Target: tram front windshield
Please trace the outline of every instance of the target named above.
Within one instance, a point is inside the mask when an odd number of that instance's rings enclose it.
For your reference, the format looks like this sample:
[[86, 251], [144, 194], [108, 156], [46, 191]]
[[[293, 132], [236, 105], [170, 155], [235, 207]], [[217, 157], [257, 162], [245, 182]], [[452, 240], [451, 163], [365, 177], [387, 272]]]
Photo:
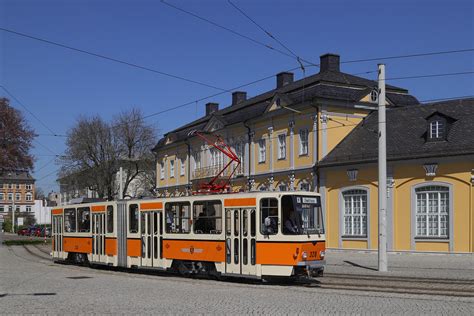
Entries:
[[282, 212], [282, 223], [283, 227], [282, 230], [284, 234], [293, 235], [324, 234], [323, 220], [322, 216], [321, 201], [319, 196], [290, 195], [286, 195], [281, 198]]

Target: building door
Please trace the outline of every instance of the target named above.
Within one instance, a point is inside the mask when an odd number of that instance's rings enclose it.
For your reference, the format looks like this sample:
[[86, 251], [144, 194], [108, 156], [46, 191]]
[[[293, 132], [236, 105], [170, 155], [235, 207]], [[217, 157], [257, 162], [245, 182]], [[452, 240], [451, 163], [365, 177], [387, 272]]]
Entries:
[[101, 213], [93, 213], [92, 216], [92, 255], [91, 262], [105, 262], [106, 257], [105, 254], [105, 213], [99, 212]]
[[248, 275], [256, 275], [256, 216], [255, 209], [251, 208], [247, 209], [227, 209], [225, 214], [226, 218], [226, 273]]
[[54, 215], [53, 218], [52, 232], [53, 246], [53, 257], [56, 258], [61, 258], [63, 255], [63, 215]]
[[159, 267], [161, 263], [161, 245], [162, 223], [161, 212], [157, 211], [151, 211], [147, 212], [141, 212], [141, 233], [142, 247], [141, 266], [150, 267]]

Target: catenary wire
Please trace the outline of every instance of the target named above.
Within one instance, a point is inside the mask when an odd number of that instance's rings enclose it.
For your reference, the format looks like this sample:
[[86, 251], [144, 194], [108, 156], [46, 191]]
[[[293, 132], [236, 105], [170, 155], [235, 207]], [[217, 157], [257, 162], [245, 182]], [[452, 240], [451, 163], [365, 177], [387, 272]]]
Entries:
[[31, 39], [52, 45], [64, 48], [76, 52], [85, 54], [106, 60], [125, 65], [150, 72], [173, 78], [214, 89], [219, 90], [224, 90], [216, 86], [195, 80], [176, 75], [158, 70], [145, 66], [126, 61], [96, 53], [82, 49], [77, 48], [46, 39], [12, 30], [6, 28], [0, 27], [0, 30], [6, 32], [17, 35], [22, 37]]
[[[234, 30], [230, 28], [217, 23], [207, 18], [201, 16], [192, 12], [165, 1], [161, 0], [162, 3], [174, 9], [182, 12], [214, 26], [224, 30], [247, 40], [271, 50], [279, 53], [290, 58], [294, 59], [295, 57], [291, 54], [260, 41], [256, 39]], [[300, 59], [303, 61], [314, 66], [318, 66], [320, 65], [303, 59]]]
[[232, 1], [228, 0], [228, 3], [238, 11], [256, 26], [263, 32], [272, 39], [285, 49], [296, 58], [300, 58], [297, 54], [281, 41], [277, 38], [271, 33], [264, 28], [251, 17], [248, 14], [235, 4]]
[[12, 98], [19, 104], [33, 117], [44, 127], [50, 132], [54, 135], [58, 135], [40, 119], [31, 111], [14, 95], [3, 85], [0, 85], [1, 88]]
[[[370, 61], [386, 60], [395, 59], [407, 58], [422, 57], [438, 55], [458, 53], [473, 52], [474, 48], [466, 48], [464, 49], [424, 52], [420, 53], [378, 57], [362, 59], [358, 59], [342, 61], [340, 62], [341, 64], [369, 62]], [[227, 27], [217, 23], [199, 15], [169, 3], [164, 0], [161, 0], [162, 3], [170, 7], [187, 14], [207, 23], [227, 31], [233, 34], [246, 39], [267, 48], [278, 52], [289, 57], [294, 58], [293, 54], [289, 54], [273, 47]], [[316, 63], [313, 63], [303, 59], [300, 59], [307, 63], [319, 67], [320, 65]]]

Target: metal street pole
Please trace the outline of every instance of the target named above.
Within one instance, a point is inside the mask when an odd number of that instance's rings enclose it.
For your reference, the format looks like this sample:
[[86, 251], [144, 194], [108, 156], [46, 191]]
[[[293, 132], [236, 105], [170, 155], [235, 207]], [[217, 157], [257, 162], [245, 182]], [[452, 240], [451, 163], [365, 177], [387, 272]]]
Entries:
[[15, 233], [15, 200], [14, 202], [15, 197], [13, 194], [12, 203], [12, 233]]
[[123, 199], [123, 169], [124, 168], [120, 167], [119, 176], [119, 199]]
[[386, 127], [385, 86], [385, 64], [378, 64], [378, 88], [379, 92], [378, 97], [378, 126], [379, 130], [378, 137], [379, 135], [378, 144], [378, 203], [379, 208], [378, 211], [378, 271], [385, 272], [387, 271], [387, 251], [386, 228], [387, 187], [387, 176], [386, 153]]

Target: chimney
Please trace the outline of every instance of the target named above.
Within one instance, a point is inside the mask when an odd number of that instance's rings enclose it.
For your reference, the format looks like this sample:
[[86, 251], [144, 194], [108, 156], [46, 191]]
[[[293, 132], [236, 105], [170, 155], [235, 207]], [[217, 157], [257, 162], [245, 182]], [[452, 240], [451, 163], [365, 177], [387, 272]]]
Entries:
[[219, 109], [219, 105], [218, 103], [214, 103], [210, 102], [205, 105], [206, 107], [206, 116], [207, 116], [213, 113], [218, 111]]
[[336, 54], [328, 53], [327, 54], [321, 55], [320, 58], [320, 72], [330, 71], [339, 72], [340, 70], [340, 56]]
[[246, 100], [247, 98], [247, 93], [243, 91], [236, 91], [232, 93], [232, 105], [236, 105]]
[[289, 84], [293, 82], [294, 78], [294, 74], [290, 72], [282, 72], [277, 74], [277, 89], [278, 89]]

